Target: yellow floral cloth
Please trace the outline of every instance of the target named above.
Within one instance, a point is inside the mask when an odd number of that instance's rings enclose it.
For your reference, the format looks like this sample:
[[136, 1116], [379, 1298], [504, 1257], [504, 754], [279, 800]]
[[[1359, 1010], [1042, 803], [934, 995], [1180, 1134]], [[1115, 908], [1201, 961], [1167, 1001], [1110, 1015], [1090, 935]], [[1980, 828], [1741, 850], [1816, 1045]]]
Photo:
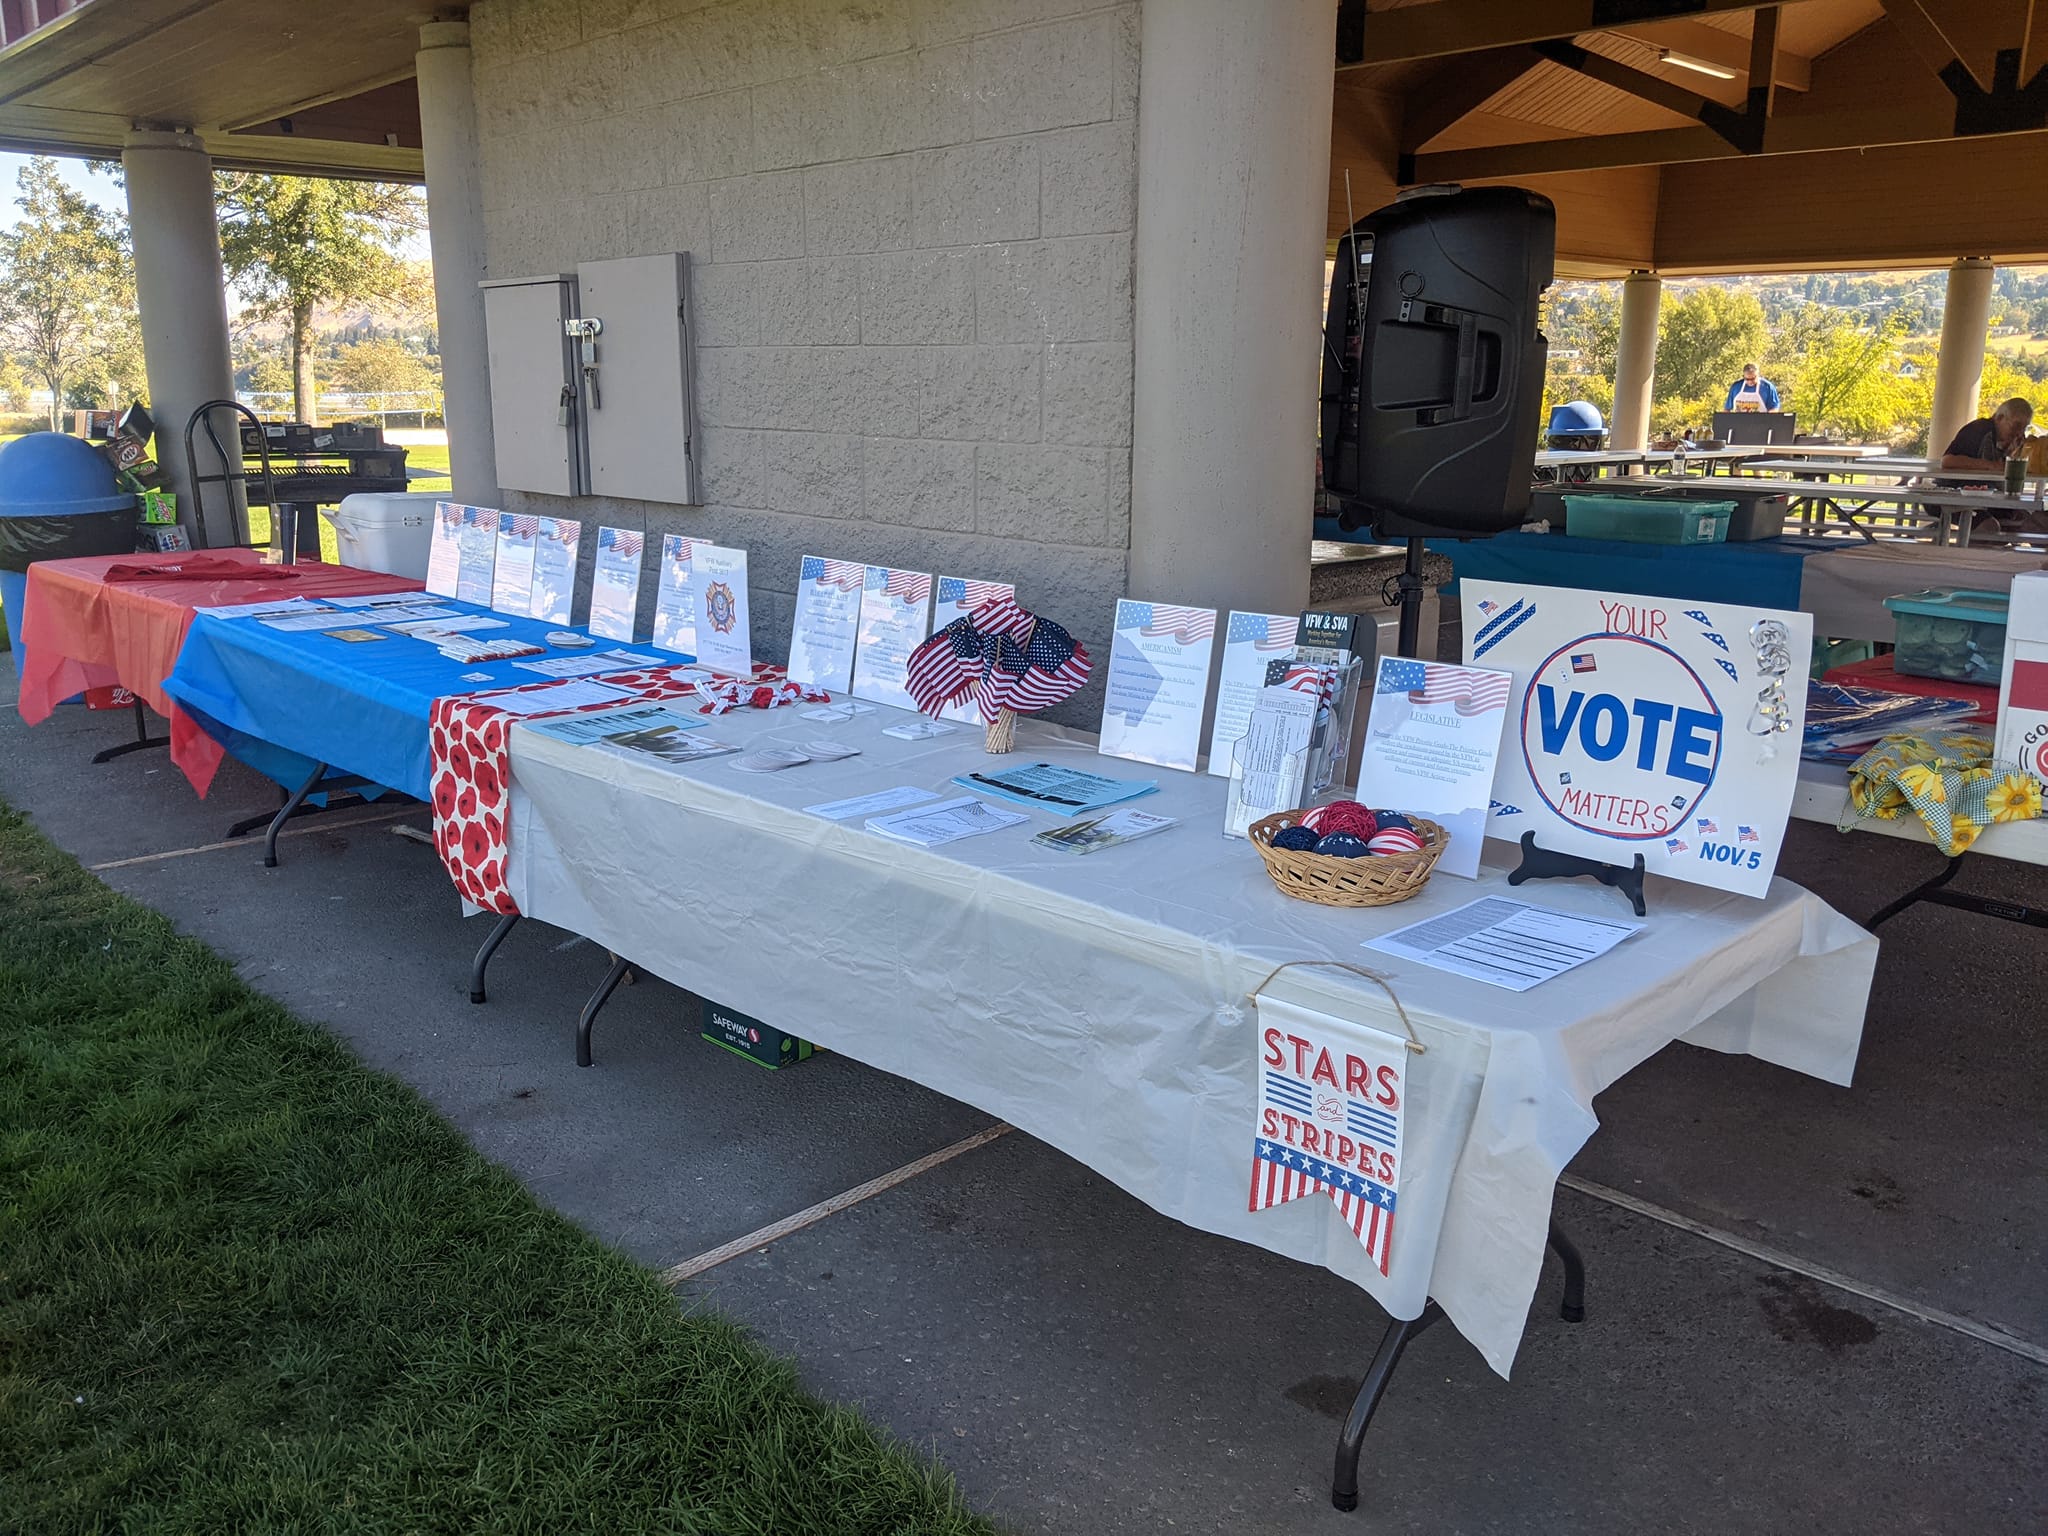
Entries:
[[1966, 852], [1989, 823], [2035, 819], [2042, 815], [2044, 785], [2031, 774], [1992, 762], [1992, 740], [1964, 730], [1930, 735], [1901, 735], [1884, 738], [1854, 763], [1849, 770], [1850, 804], [1855, 816], [1894, 820], [1910, 813], [1922, 819], [1931, 840], [1951, 857]]

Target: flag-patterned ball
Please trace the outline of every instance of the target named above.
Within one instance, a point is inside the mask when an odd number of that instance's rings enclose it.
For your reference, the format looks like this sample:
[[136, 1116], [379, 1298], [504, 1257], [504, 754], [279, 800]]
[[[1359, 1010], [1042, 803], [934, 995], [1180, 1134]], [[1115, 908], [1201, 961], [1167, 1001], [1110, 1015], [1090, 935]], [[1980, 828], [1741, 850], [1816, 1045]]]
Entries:
[[1313, 851], [1318, 845], [1318, 834], [1306, 825], [1285, 827], [1271, 837], [1271, 846], [1289, 851]]
[[1414, 822], [1406, 815], [1390, 810], [1383, 810], [1375, 813], [1377, 828], [1382, 830], [1389, 829], [1404, 829], [1410, 831], [1415, 831]]
[[1418, 852], [1425, 846], [1422, 837], [1411, 828], [1384, 828], [1370, 839], [1368, 846], [1372, 854], [1382, 856]]
[[1366, 857], [1371, 850], [1367, 841], [1348, 831], [1332, 831], [1321, 836], [1314, 850], [1319, 855], [1343, 858]]

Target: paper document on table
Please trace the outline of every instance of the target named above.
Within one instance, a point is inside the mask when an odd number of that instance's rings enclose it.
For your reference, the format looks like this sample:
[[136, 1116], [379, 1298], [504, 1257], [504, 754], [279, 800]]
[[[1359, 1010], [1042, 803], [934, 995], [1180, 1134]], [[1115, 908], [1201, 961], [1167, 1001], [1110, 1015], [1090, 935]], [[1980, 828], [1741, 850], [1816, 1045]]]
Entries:
[[394, 622], [382, 616], [369, 616], [365, 622], [378, 623], [393, 631], [432, 642], [437, 636], [467, 634], [510, 627], [508, 621], [486, 615], [465, 616], [452, 613], [445, 618], [408, 619]]
[[[423, 592], [416, 590], [409, 590], [346, 596], [332, 596], [321, 599], [329, 605], [338, 608], [358, 609], [397, 606], [401, 607], [422, 603], [424, 596]], [[304, 601], [293, 598], [293, 602]]]
[[[198, 605], [201, 611], [222, 619], [282, 616], [309, 610], [308, 600], [301, 596], [277, 601], [227, 605]], [[342, 606], [342, 600], [334, 600], [334, 606]]]
[[481, 702], [515, 715], [541, 714], [575, 710], [594, 705], [624, 701], [634, 697], [629, 692], [609, 686], [587, 682], [569, 682], [561, 686], [532, 692], [514, 692], [478, 695], [472, 702]]
[[803, 807], [806, 813], [834, 820], [845, 820], [853, 817], [894, 810], [936, 797], [933, 792], [910, 786], [902, 786], [857, 797]]
[[340, 626], [354, 621], [352, 616], [337, 610], [319, 609], [260, 619], [258, 623], [274, 631], [287, 633], [316, 631]]
[[1605, 953], [1646, 926], [1641, 922], [1623, 919], [1595, 919], [1570, 915], [1499, 897], [1488, 897], [1365, 942], [1363, 946], [1520, 993]]
[[1027, 822], [1028, 818], [1020, 813], [1007, 811], [968, 796], [936, 805], [869, 819], [865, 824], [868, 830], [889, 839], [921, 847], [933, 847]]
[[619, 709], [531, 722], [530, 729], [575, 745], [593, 745], [606, 743], [622, 736], [661, 730], [687, 731], [701, 728], [708, 722], [678, 712], [670, 706], [658, 703], [635, 705]]
[[955, 785], [1069, 816], [1097, 811], [1116, 803], [1157, 792], [1157, 781], [1120, 779], [1044, 762], [967, 773], [954, 777]]
[[553, 657], [542, 660], [517, 662], [513, 664], [520, 669], [553, 678], [564, 679], [624, 670], [624, 665], [611, 656], [602, 654]]

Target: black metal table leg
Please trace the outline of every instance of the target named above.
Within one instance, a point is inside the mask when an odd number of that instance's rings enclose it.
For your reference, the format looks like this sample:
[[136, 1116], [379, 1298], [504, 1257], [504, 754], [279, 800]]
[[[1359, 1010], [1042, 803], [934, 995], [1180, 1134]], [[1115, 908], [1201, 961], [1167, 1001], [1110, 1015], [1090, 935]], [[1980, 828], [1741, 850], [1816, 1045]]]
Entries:
[[485, 976], [487, 967], [495, 951], [521, 918], [519, 913], [504, 914], [495, 925], [477, 953], [472, 968], [470, 999], [473, 1004], [486, 1003]]
[[1416, 1319], [1394, 1319], [1381, 1340], [1337, 1441], [1331, 1500], [1335, 1509], [1350, 1512], [1358, 1507], [1358, 1471], [1364, 1437], [1407, 1344], [1443, 1316], [1441, 1308], [1432, 1299]]
[[92, 764], [99, 765], [140, 750], [168, 745], [168, 737], [150, 737], [148, 732], [145, 708], [139, 698], [133, 702], [136, 740], [96, 752], [90, 759]]
[[1866, 929], [1873, 929], [1950, 883], [1959, 871], [1962, 863], [1962, 854], [1948, 859], [1940, 872], [1887, 905], [1866, 922]]
[[604, 977], [580, 1013], [577, 1025], [576, 1060], [579, 1067], [592, 1066], [590, 1043], [591, 1032], [596, 1016], [631, 968], [629, 962], [616, 954]]
[[[1358, 1474], [1364, 1438], [1407, 1344], [1444, 1315], [1438, 1304], [1430, 1299], [1417, 1319], [1393, 1321], [1383, 1336], [1339, 1436], [1336, 1448], [1331, 1498], [1334, 1508], [1351, 1512], [1358, 1507]], [[1560, 1315], [1567, 1323], [1583, 1322], [1585, 1270], [1582, 1255], [1573, 1241], [1553, 1219], [1548, 1228], [1547, 1247], [1558, 1254], [1565, 1273]]]
[[284, 804], [271, 820], [265, 838], [264, 867], [273, 868], [277, 865], [276, 848], [277, 838], [285, 823], [300, 807], [307, 797], [314, 792], [327, 770], [326, 763], [318, 763], [298, 789], [289, 796]]

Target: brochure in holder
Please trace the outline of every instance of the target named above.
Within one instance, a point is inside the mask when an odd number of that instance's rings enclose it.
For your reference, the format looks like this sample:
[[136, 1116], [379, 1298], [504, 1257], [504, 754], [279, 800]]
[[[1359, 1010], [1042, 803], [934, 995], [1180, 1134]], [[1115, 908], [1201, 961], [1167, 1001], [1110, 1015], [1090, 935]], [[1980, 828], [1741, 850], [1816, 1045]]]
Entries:
[[1276, 751], [1270, 738], [1263, 742], [1250, 732], [1233, 745], [1223, 832], [1226, 837], [1246, 838], [1252, 824], [1269, 815], [1306, 806], [1305, 785], [1310, 755], [1305, 751]]

